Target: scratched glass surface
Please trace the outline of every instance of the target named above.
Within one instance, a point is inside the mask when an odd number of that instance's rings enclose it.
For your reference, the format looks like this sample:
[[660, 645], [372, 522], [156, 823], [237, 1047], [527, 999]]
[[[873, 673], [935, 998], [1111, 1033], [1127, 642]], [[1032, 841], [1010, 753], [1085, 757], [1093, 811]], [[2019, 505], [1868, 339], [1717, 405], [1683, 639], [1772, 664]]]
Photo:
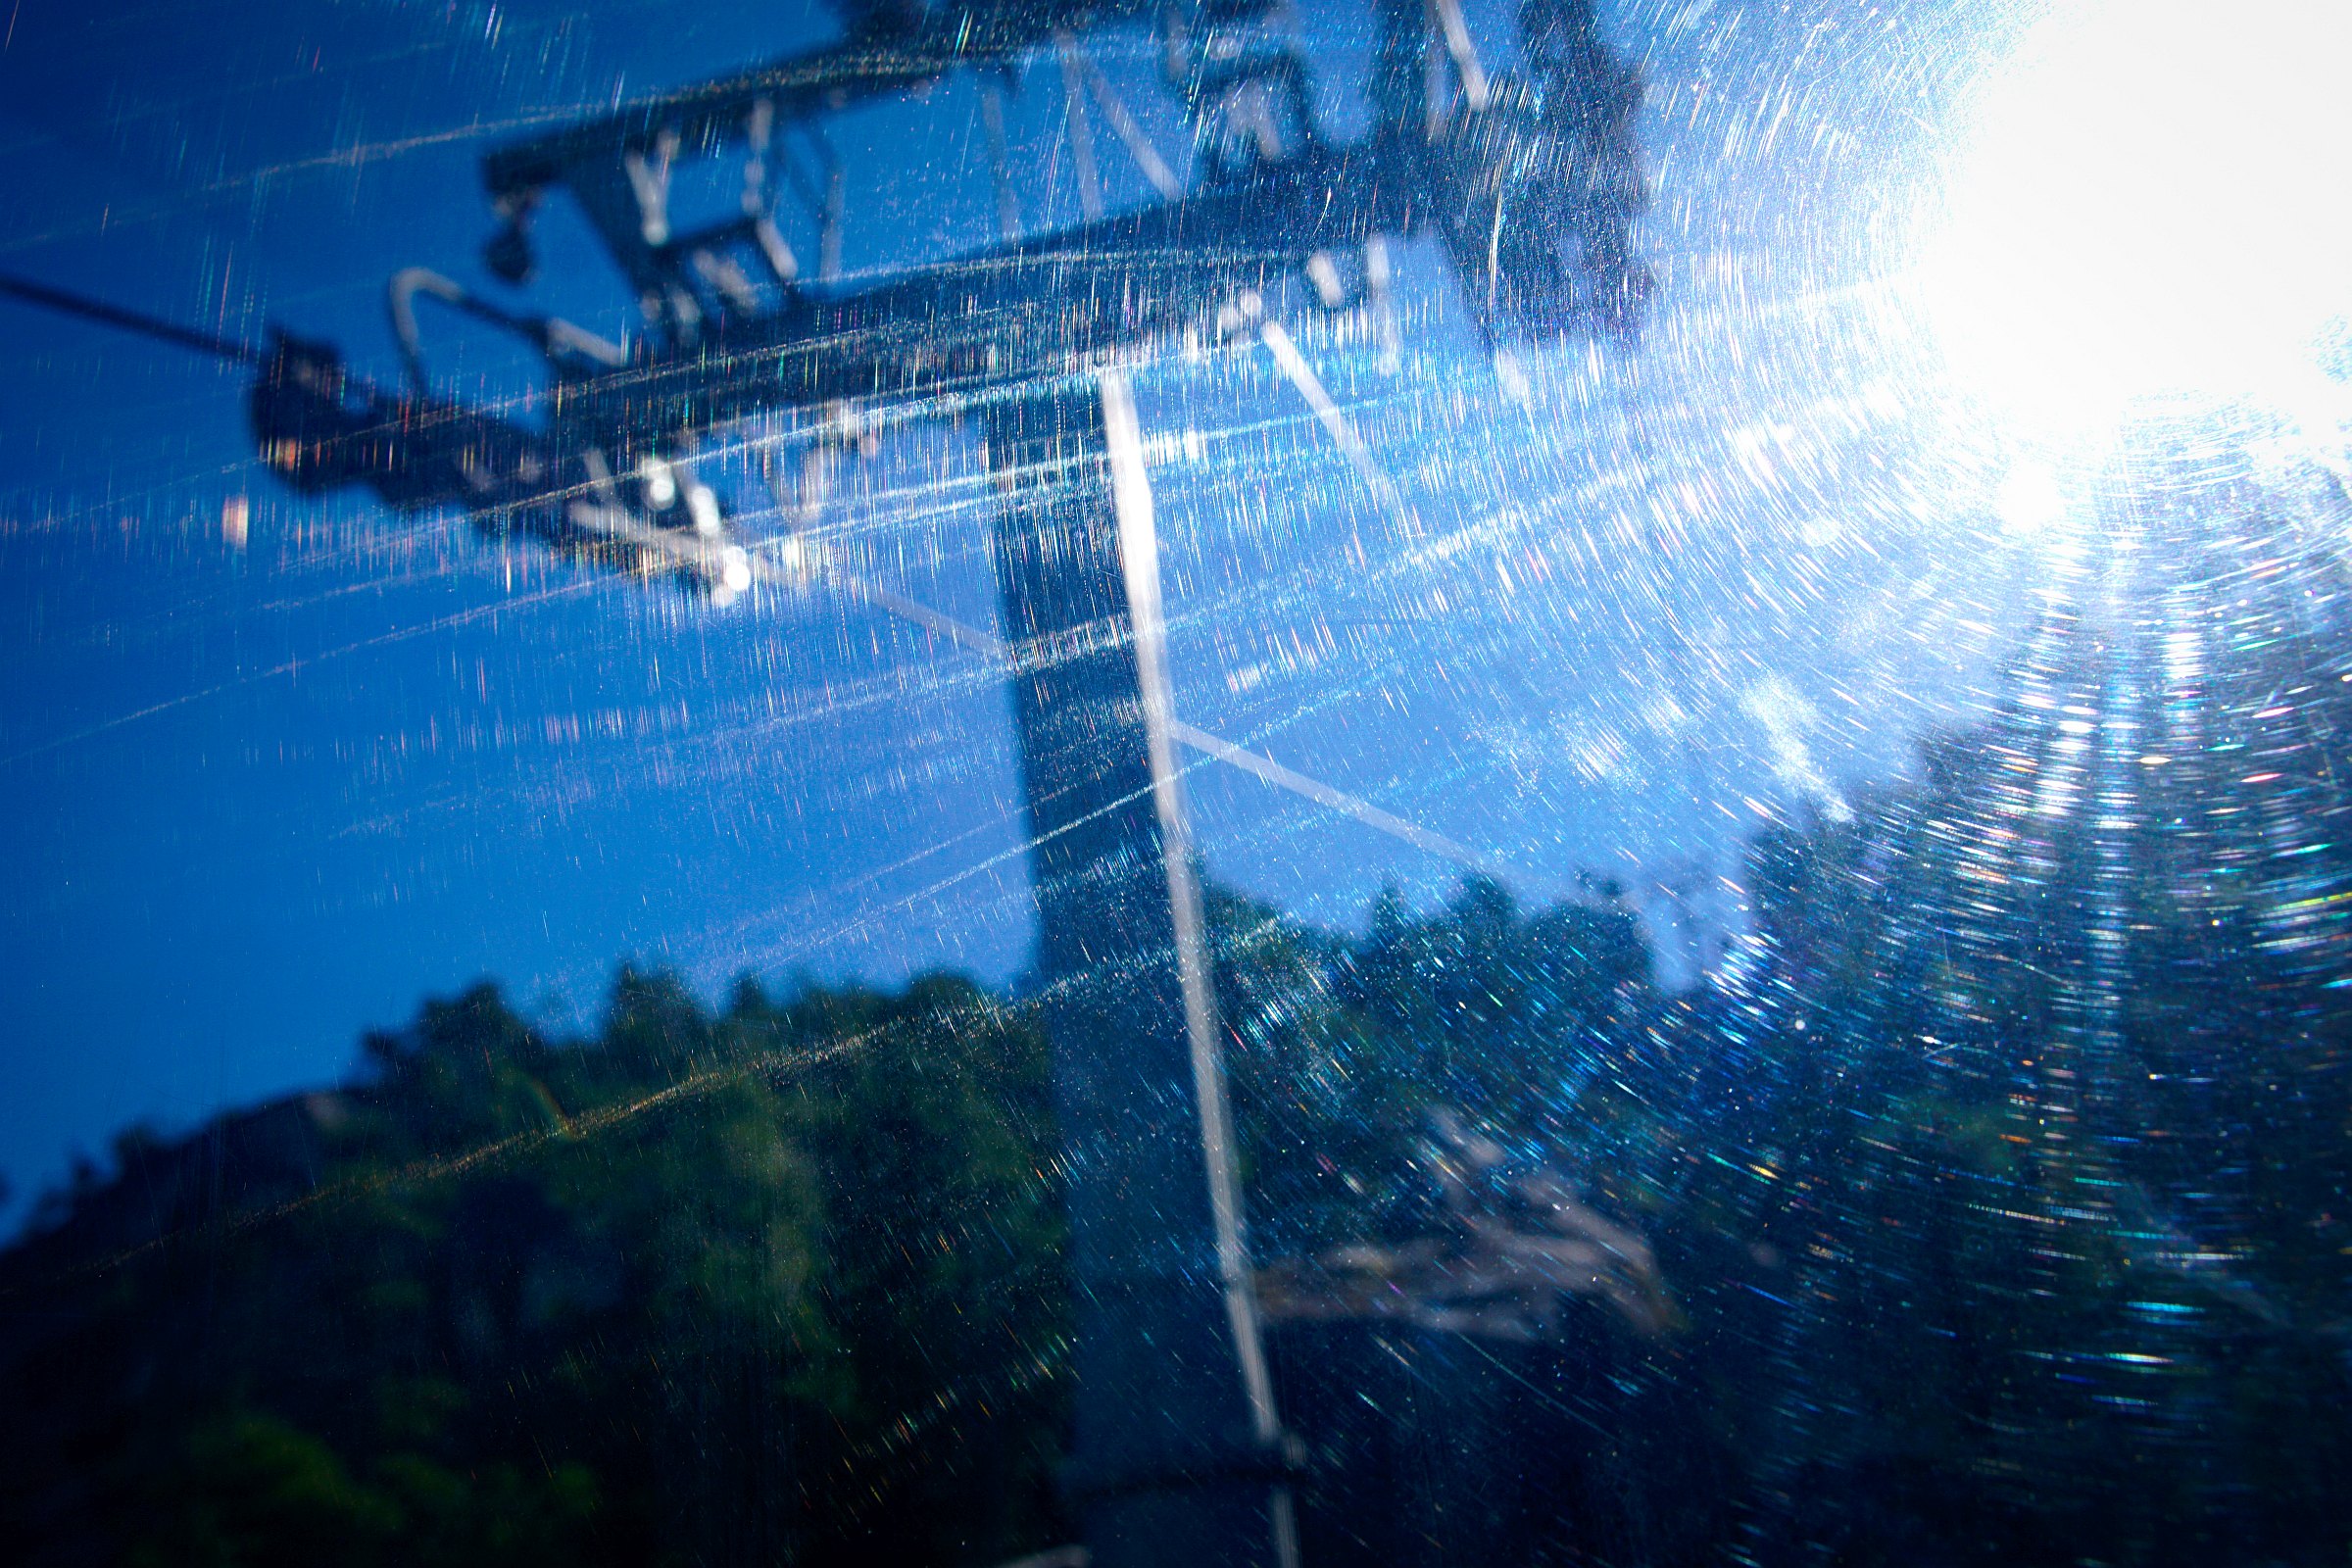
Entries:
[[2352, 875], [2343, 776], [2352, 705], [2352, 125], [2339, 89], [2352, 14], [2322, 1], [1537, 0], [747, 5], [6, 0], [0, 112], [0, 1531], [34, 1562], [2325, 1563], [2352, 1552]]

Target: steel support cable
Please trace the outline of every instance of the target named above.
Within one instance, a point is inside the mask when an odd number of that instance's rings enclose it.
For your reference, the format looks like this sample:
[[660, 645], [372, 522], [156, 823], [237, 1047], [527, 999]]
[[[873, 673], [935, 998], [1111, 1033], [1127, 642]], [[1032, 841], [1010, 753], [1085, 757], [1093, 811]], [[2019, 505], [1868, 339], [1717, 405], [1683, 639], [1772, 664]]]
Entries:
[[1472, 111], [1485, 110], [1490, 96], [1489, 79], [1477, 55], [1459, 0], [1429, 0], [1431, 11], [1455, 69], [1464, 101]]
[[[979, 657], [1005, 662], [1009, 652], [998, 636], [829, 562], [797, 530], [747, 551], [726, 538], [684, 529], [663, 528], [641, 521], [625, 508], [583, 501], [569, 509], [570, 521], [584, 530], [638, 549], [718, 586], [735, 587], [729, 578], [748, 570], [750, 582], [795, 588], [816, 578], [849, 598], [915, 624]], [[1166, 732], [1182, 745], [1439, 858], [1498, 878], [1516, 873], [1491, 857], [1170, 714]], [[237, 363], [259, 364], [261, 352], [249, 346], [140, 313], [93, 301], [8, 274], [0, 274], [0, 293]], [[1407, 519], [1401, 497], [1279, 324], [1266, 322], [1260, 335], [1358, 468]], [[806, 501], [790, 511], [807, 512]]]
[[[1167, 728], [1171, 738], [1194, 751], [1437, 858], [1488, 876], [1505, 880], [1523, 875], [1498, 859], [1171, 714]], [[797, 588], [814, 579], [849, 599], [921, 627], [970, 654], [995, 662], [1009, 662], [1009, 650], [995, 633], [957, 618], [829, 561], [804, 537], [792, 535], [755, 547], [756, 551], [774, 549], [787, 556], [781, 563], [756, 552], [751, 558], [756, 582]], [[696, 549], [690, 541], [649, 542], [658, 550], [684, 556]]]
[[[1496, 858], [1170, 714], [1168, 735], [1193, 750], [1437, 858], [1499, 881], [1525, 875]], [[753, 561], [761, 580], [797, 585], [814, 576], [847, 597], [918, 625], [968, 652], [993, 661], [1008, 662], [1010, 653], [997, 636], [824, 560], [798, 531], [777, 542], [793, 559], [781, 570], [760, 557]], [[1406, 536], [1419, 537], [1422, 524], [1399, 489], [1280, 322], [1260, 319], [1256, 335], [1336, 444]], [[801, 506], [787, 510], [808, 524], [811, 509], [804, 496]], [[1064, 80], [1076, 111], [1073, 74]]]
[[[1285, 328], [1269, 318], [1258, 322], [1259, 339], [1349, 463], [1390, 513], [1401, 534], [1418, 538], [1424, 529], [1400, 488], [1371, 451], [1352, 420], [1337, 403]], [[1519, 874], [1497, 860], [1394, 815], [1202, 732], [1186, 735], [1187, 743], [1295, 793], [1337, 808], [1397, 839], [1485, 875], [1504, 879]]]
[[1082, 216], [1090, 222], [1101, 220], [1104, 211], [1090, 126], [1087, 119], [1078, 46], [1074, 35], [1068, 29], [1057, 29], [1055, 39], [1063, 89], [1065, 122]]
[[1170, 201], [1180, 200], [1185, 187], [1089, 52], [1073, 38], [1067, 46], [1064, 60], [1078, 72], [1104, 118], [1143, 173], [1158, 194]]
[[116, 306], [11, 274], [0, 273], [0, 292], [52, 311], [140, 334], [228, 362], [257, 367], [264, 363], [264, 352], [246, 344], [139, 312]]
[[[1154, 812], [1161, 838], [1184, 1013], [1220, 1285], [1256, 1444], [1271, 1448], [1283, 1439], [1243, 1226], [1238, 1143], [1227, 1095], [1204, 902], [1195, 861], [1172, 731], [1173, 704], [1154, 511], [1132, 388], [1125, 372], [1111, 370], [1099, 377], [1102, 423], [1140, 690]], [[1295, 1497], [1289, 1485], [1276, 1485], [1270, 1496], [1276, 1568], [1299, 1568]]]
[[1003, 90], [995, 81], [984, 79], [980, 88], [980, 112], [989, 154], [992, 181], [1000, 239], [1007, 245], [1015, 243], [1022, 237], [1022, 222], [1017, 195], [1011, 178]]
[[1257, 335], [1287, 378], [1296, 388], [1336, 445], [1406, 537], [1418, 537], [1422, 530], [1420, 520], [1395, 480], [1379, 463], [1347, 414], [1342, 410], [1302, 355], [1294, 339], [1279, 323], [1268, 318], [1258, 323]]

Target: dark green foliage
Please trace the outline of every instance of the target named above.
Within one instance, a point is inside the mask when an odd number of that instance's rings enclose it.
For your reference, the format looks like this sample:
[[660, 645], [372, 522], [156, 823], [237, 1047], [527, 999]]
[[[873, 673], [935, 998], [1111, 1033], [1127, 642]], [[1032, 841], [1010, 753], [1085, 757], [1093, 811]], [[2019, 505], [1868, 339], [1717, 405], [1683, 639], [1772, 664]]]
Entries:
[[748, 987], [715, 1018], [668, 980], [624, 972], [601, 1036], [578, 1044], [545, 1040], [485, 987], [425, 1008], [410, 1031], [369, 1038], [362, 1083], [220, 1122], [189, 1142], [125, 1141], [120, 1179], [90, 1184], [5, 1263], [6, 1533], [43, 1562], [116, 1556], [139, 1564], [983, 1561], [1053, 1540], [1061, 1300], [1040, 1043], [1027, 1018], [958, 980], [923, 980], [902, 995], [817, 990], [777, 1005]]
[[[778, 1004], [747, 983], [715, 1017], [666, 978], [623, 971], [593, 1040], [549, 1040], [486, 987], [425, 1006], [408, 1030], [368, 1037], [359, 1083], [222, 1120], [186, 1142], [126, 1135], [113, 1181], [90, 1171], [0, 1267], [0, 1288], [22, 1308], [0, 1352], [10, 1409], [8, 1523], [56, 1562], [94, 1548], [137, 1562], [985, 1562], [1055, 1540], [1065, 1304], [1045, 1049], [1030, 1014], [953, 978], [922, 979], [901, 995], [813, 988]], [[1222, 986], [1262, 1246], [1289, 1251], [1416, 1225], [1429, 1199], [1410, 1157], [1432, 1105], [1468, 1105], [1493, 1130], [1537, 1137], [1560, 1087], [1623, 1057], [1654, 996], [1633, 917], [1612, 906], [1522, 916], [1498, 887], [1475, 883], [1449, 907], [1412, 918], [1390, 905], [1361, 943], [1304, 930], [1236, 898], [1215, 898]]]
[[[1849, 815], [1767, 833], [1746, 866], [1755, 929], [1710, 986], [1662, 994], [1635, 917], [1612, 895], [1531, 912], [1484, 881], [1432, 911], [1383, 899], [1360, 939], [1310, 930], [1227, 894], [1211, 909], [1254, 1241], [1261, 1258], [1426, 1234], [1442, 1221], [1420, 1145], [1445, 1109], [1654, 1243], [1682, 1321], [1654, 1338], [1583, 1301], [1556, 1343], [1515, 1347], [1340, 1323], [1274, 1335], [1289, 1414], [1332, 1467], [1304, 1491], [1309, 1533], [1333, 1563], [1654, 1564], [2340, 1563], [2352, 1540], [2352, 806], [2338, 787], [2352, 700], [2316, 640], [2256, 626], [2246, 655], [2196, 673], [2192, 702], [2141, 679], [2167, 657], [2058, 619], [2020, 670], [2017, 701], [1983, 731], [1935, 743], [1917, 783], [1858, 798]], [[357, 1084], [221, 1119], [187, 1141], [124, 1134], [111, 1176], [85, 1169], [0, 1264], [0, 1534], [34, 1563], [989, 1564], [1055, 1542], [1066, 1305], [1045, 1045], [1029, 1010], [952, 978], [769, 999], [748, 983], [714, 1015], [666, 978], [623, 972], [595, 1039], [548, 1040], [486, 988], [425, 1007], [408, 1031], [369, 1038]]]
[[1755, 1470], [1744, 1549], [1758, 1560], [1913, 1563], [2327, 1561], [2352, 1551], [2352, 1433], [2344, 1191], [2352, 1172], [2352, 1016], [2338, 988], [2352, 865], [2331, 776], [2351, 700], [2311, 644], [2293, 648], [2275, 630], [2163, 690], [2160, 650], [2091, 636], [2058, 616], [2015, 679], [2016, 702], [1984, 730], [1934, 746], [1921, 785], [1863, 802], [1851, 820], [1767, 836], [1750, 861], [1760, 926], [1754, 962], [1718, 1005], [1714, 1090], [1730, 1108], [1680, 1117], [1686, 1167], [1658, 1173], [1679, 1223], [1666, 1243], [1704, 1335], [1740, 1328], [1755, 1359], [1713, 1401]]
[[1366, 937], [1354, 942], [1304, 930], [1231, 896], [1220, 898], [1211, 920], [1221, 933], [1220, 1000], [1234, 1044], [1230, 1065], [1250, 1156], [1254, 1214], [1269, 1246], [1294, 1250], [1424, 1225], [1427, 1194], [1409, 1159], [1435, 1107], [1460, 1109], [1511, 1142], [1544, 1145], [1578, 1090], [1636, 1054], [1658, 1010], [1649, 952], [1633, 913], [1616, 903], [1563, 905], [1526, 916], [1501, 886], [1473, 878], [1446, 907], [1413, 916], [1392, 892], [1374, 906]]

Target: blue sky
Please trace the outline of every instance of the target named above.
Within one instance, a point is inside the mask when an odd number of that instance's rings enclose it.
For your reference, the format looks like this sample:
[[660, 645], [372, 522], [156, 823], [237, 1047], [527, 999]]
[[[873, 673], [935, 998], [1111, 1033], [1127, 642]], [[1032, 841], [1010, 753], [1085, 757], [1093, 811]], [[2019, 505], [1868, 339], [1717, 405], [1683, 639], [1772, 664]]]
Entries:
[[[0, 1117], [10, 1223], [67, 1159], [134, 1118], [166, 1126], [346, 1070], [359, 1033], [485, 974], [554, 1021], [587, 1019], [615, 961], [667, 963], [708, 989], [737, 974], [898, 977], [937, 964], [1012, 977], [1031, 940], [1007, 702], [994, 668], [821, 594], [712, 609], [480, 539], [461, 519], [400, 520], [355, 497], [301, 501], [253, 464], [233, 369], [16, 307], [0, 307]], [[1463, 325], [1434, 252], [1404, 258], [1406, 358], [1394, 371], [1299, 319], [1299, 338], [1408, 499], [1419, 529], [1396, 529], [1264, 355], [1148, 367], [1138, 378], [1146, 423], [1177, 453], [1157, 473], [1183, 714], [1520, 867], [1531, 897], [1595, 868], [1636, 888], [1691, 878], [1735, 923], [1738, 844], [1759, 823], [1899, 772], [1918, 733], [1967, 714], [2036, 581], [2035, 547], [2000, 517], [2001, 444], [1954, 415], [1900, 297], [1900, 210], [1932, 181], [1936, 114], [1977, 54], [1931, 6], [1891, 19], [1824, 0], [1793, 7], [1639, 3], [1610, 13], [1611, 34], [1646, 64], [1655, 205], [1642, 238], [1664, 287], [1640, 352], [1541, 351], [1496, 368]], [[252, 339], [271, 320], [334, 340], [389, 379], [382, 279], [413, 263], [482, 284], [476, 158], [498, 137], [814, 42], [830, 22], [762, 6], [22, 2], [0, 54], [0, 267]], [[960, 432], [917, 425], [853, 470], [827, 529], [866, 571], [985, 624], [987, 487]], [[1211, 872], [1312, 918], [1352, 922], [1385, 880], [1434, 899], [1456, 869], [1234, 773], [1198, 768], [1191, 789]], [[852, 273], [909, 266], [985, 240], [989, 206], [969, 93], [853, 122]], [[540, 303], [615, 333], [626, 324], [608, 273], [555, 222]], [[1075, 212], [1043, 70], [1016, 108], [1036, 221]], [[1306, 7], [1300, 34], [1342, 118], [1362, 54], [1362, 19], [1337, 2]], [[512, 390], [508, 361], [469, 342], [436, 360], [454, 389]], [[1131, 45], [1102, 57], [1160, 129]], [[1472, 8], [1482, 37], [1501, 38], [1501, 7]]]

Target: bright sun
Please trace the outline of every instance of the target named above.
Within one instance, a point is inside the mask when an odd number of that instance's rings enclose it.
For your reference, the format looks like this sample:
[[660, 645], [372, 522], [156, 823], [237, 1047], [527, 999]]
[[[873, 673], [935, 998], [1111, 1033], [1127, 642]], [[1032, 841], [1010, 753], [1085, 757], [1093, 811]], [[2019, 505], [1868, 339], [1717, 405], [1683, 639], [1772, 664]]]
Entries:
[[2010, 56], [1985, 73], [1949, 145], [1943, 200], [1921, 233], [1923, 302], [1957, 377], [2030, 429], [2065, 436], [2110, 427], [2141, 400], [2197, 397], [2289, 401], [2312, 378], [2314, 338], [2352, 305], [2352, 102], [2343, 80], [2352, 64], [2352, 0], [2058, 0]]

